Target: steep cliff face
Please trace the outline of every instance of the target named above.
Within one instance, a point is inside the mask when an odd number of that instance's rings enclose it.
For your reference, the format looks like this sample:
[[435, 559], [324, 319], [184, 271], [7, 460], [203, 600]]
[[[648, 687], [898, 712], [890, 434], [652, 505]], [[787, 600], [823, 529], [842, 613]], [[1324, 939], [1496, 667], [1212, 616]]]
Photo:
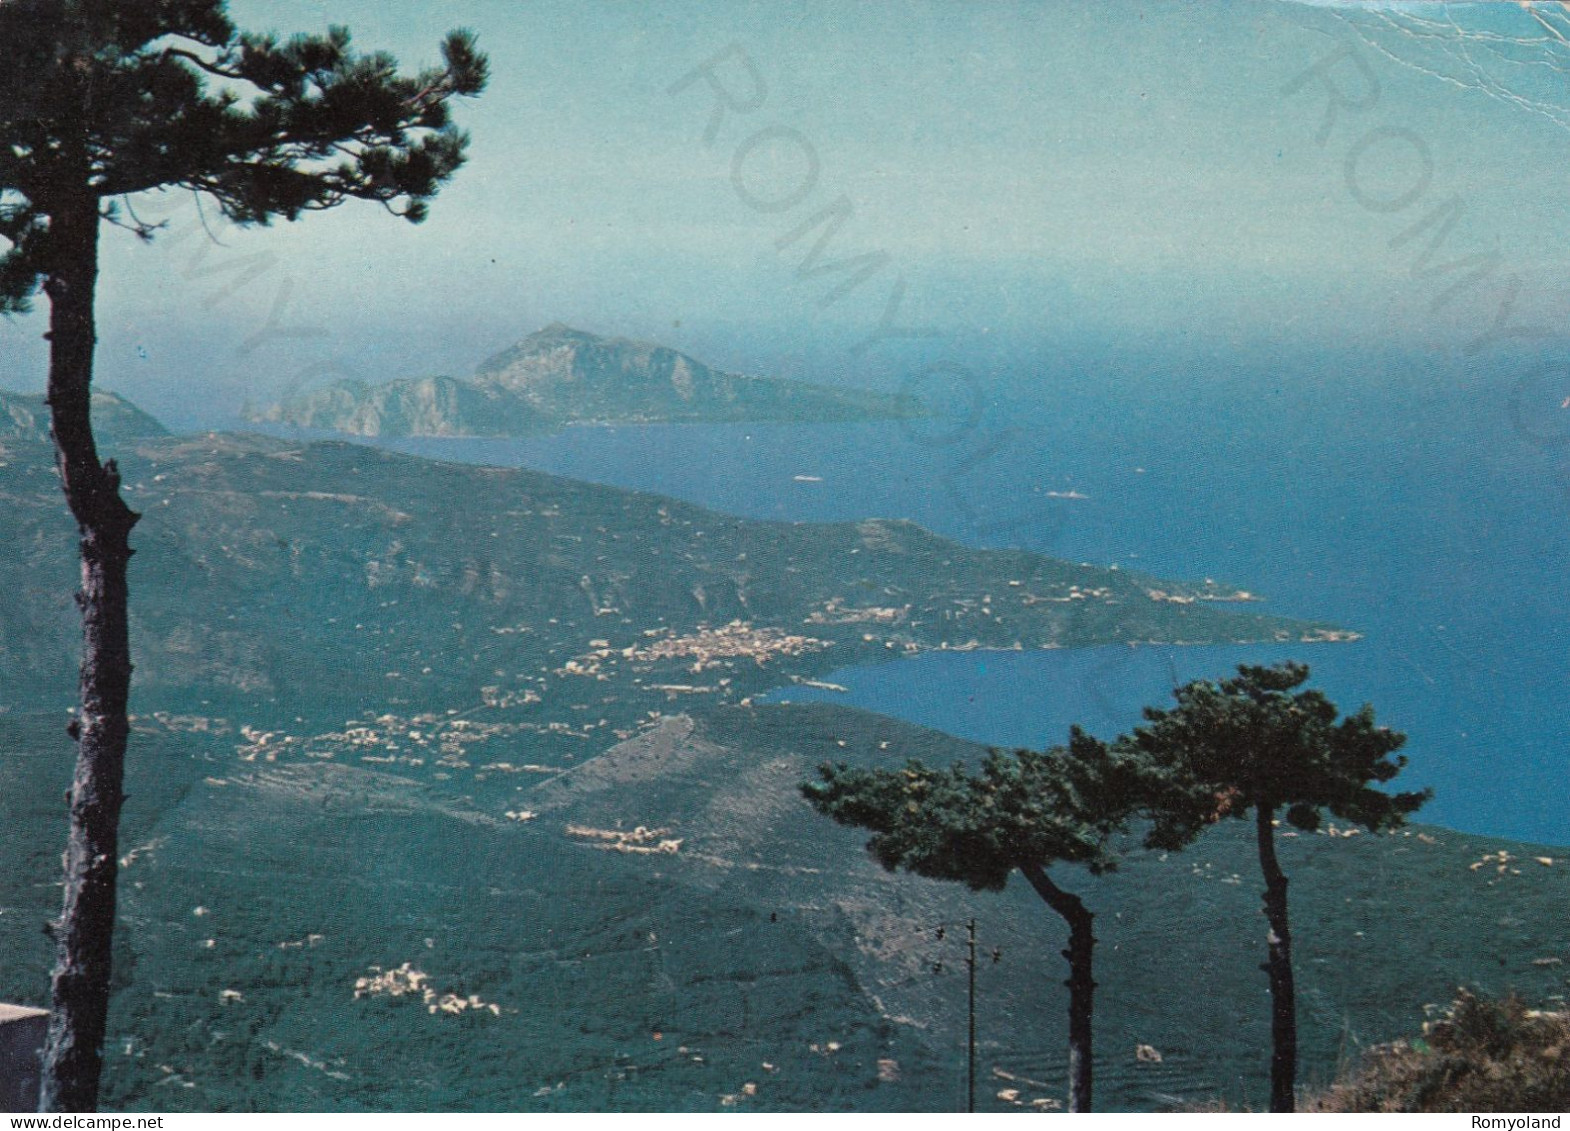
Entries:
[[355, 381], [341, 382], [252, 415], [258, 422], [277, 422], [365, 437], [430, 436], [507, 436], [539, 430], [549, 424], [523, 401], [446, 376], [392, 381], [378, 386]]
[[852, 390], [841, 390], [773, 378], [725, 373], [668, 347], [618, 338], [605, 338], [557, 323], [533, 334], [482, 363], [471, 380], [443, 377], [394, 381], [378, 385], [349, 380], [298, 396], [255, 414], [252, 419], [367, 436], [507, 436], [590, 422], [709, 422], [776, 421], [827, 422], [913, 417], [922, 411], [914, 399]]

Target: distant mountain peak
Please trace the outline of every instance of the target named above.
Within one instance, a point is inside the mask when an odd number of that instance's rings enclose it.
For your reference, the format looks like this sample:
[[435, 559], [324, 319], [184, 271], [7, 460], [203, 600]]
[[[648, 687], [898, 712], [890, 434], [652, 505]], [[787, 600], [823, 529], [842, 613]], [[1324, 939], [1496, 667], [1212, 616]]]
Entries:
[[[555, 321], [527, 335], [515, 345], [497, 356], [514, 355], [544, 346], [553, 347], [564, 344], [585, 345], [605, 345], [623, 340], [606, 337], [574, 327], [559, 321]], [[489, 360], [478, 368], [482, 371], [489, 365]]]
[[567, 337], [576, 338], [597, 338], [597, 336], [568, 325], [559, 321], [554, 321], [544, 327], [526, 336], [525, 340], [532, 340]]
[[471, 378], [402, 379], [375, 386], [343, 381], [255, 414], [254, 418], [364, 435], [518, 435], [573, 423], [737, 422], [741, 421], [824, 422], [906, 418], [922, 414], [913, 398], [725, 372], [671, 348], [651, 342], [600, 335], [554, 321], [480, 363]]
[[622, 347], [638, 348], [638, 344], [619, 338], [609, 338], [555, 321], [527, 335], [512, 345], [485, 359], [474, 369], [474, 377], [481, 379], [500, 373], [518, 364], [548, 356], [565, 347], [576, 349], [595, 348], [612, 350]]

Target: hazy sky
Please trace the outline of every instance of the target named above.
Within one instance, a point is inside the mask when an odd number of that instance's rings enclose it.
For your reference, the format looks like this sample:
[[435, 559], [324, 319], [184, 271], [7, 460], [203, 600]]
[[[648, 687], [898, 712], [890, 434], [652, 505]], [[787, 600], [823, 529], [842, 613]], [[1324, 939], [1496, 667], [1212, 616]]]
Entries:
[[[427, 0], [231, 1], [241, 26], [302, 31], [345, 22], [361, 46], [387, 46], [408, 66], [430, 62], [447, 27], [474, 27], [494, 64], [491, 90], [459, 112], [474, 138], [471, 161], [417, 229], [364, 204], [260, 232], [203, 231], [190, 197], [138, 204], [147, 215], [172, 206], [170, 233], [151, 249], [116, 231], [106, 240], [100, 379], [182, 425], [344, 373], [374, 378], [469, 370], [479, 359], [551, 320], [664, 341], [732, 367], [863, 378], [927, 350], [961, 349], [989, 339], [1372, 343], [1454, 352], [1488, 330], [1514, 284], [1520, 290], [1504, 324], [1569, 324], [1570, 239], [1565, 220], [1570, 54], [1555, 25], [1515, 5], [1358, 7], [1286, 2], [1178, 4], [888, 2], [623, 4]], [[818, 302], [854, 273], [796, 274], [819, 229], [782, 249], [776, 243], [843, 197], [854, 208], [823, 257], [882, 253], [876, 272], [827, 308]], [[41, 388], [37, 316], [0, 326], [0, 381], [13, 388]], [[944, 337], [848, 352], [888, 315], [898, 279], [905, 283], [895, 325], [932, 327]], [[1432, 306], [1473, 264], [1437, 274], [1442, 265], [1498, 249], [1491, 272]], [[1451, 213], [1433, 210], [1454, 199], [1458, 220], [1425, 266], [1420, 256]], [[710, 79], [733, 99], [710, 145], [703, 138], [717, 100]], [[1343, 101], [1322, 143], [1334, 85]], [[268, 324], [310, 336], [267, 335]]]

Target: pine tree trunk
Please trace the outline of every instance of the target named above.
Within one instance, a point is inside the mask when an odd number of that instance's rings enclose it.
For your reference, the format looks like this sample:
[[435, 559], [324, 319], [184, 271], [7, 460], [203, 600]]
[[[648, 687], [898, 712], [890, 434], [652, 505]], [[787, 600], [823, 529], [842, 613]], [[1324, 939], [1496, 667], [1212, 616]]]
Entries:
[[69, 728], [79, 747], [69, 800], [70, 820], [62, 915], [51, 931], [57, 943], [57, 963], [52, 976], [52, 1010], [44, 1058], [40, 1111], [89, 1112], [96, 1110], [110, 989], [112, 940], [115, 917], [118, 825], [123, 798], [123, 768], [129, 728], [127, 713], [131, 669], [127, 601], [128, 536], [138, 517], [119, 497], [119, 475], [113, 461], [100, 464], [89, 414], [95, 335], [94, 303], [98, 263], [98, 201], [88, 192], [58, 202], [51, 208], [51, 269], [45, 287], [51, 306], [48, 400], [62, 489], [81, 533], [82, 588], [78, 598], [83, 628], [79, 714]]
[[1288, 881], [1277, 860], [1274, 843], [1274, 807], [1260, 805], [1256, 810], [1256, 827], [1259, 855], [1266, 886], [1263, 896], [1264, 910], [1269, 925], [1268, 960], [1261, 968], [1268, 973], [1272, 1008], [1271, 1112], [1293, 1112], [1295, 1108], [1296, 1037], [1295, 990], [1292, 966], [1287, 891]]
[[1070, 930], [1069, 945], [1062, 953], [1069, 963], [1070, 977], [1065, 983], [1070, 992], [1069, 1017], [1068, 1112], [1092, 1112], [1093, 1051], [1092, 1046], [1093, 997], [1096, 984], [1093, 979], [1093, 914], [1087, 910], [1079, 897], [1056, 886], [1038, 865], [1021, 866], [1022, 872], [1041, 898], [1068, 923]]

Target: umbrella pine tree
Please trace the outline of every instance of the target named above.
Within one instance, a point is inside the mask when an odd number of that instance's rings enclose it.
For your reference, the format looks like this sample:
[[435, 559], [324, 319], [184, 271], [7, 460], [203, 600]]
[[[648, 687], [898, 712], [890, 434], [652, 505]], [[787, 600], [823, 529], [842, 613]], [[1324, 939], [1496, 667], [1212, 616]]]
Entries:
[[71, 791], [63, 912], [52, 930], [58, 945], [40, 1105], [46, 1112], [96, 1109], [109, 996], [117, 853], [132, 664], [128, 611], [129, 536], [139, 517], [121, 498], [118, 467], [99, 455], [90, 412], [101, 227], [111, 221], [149, 240], [158, 230], [117, 203], [157, 190], [188, 190], [210, 200], [236, 225], [261, 225], [358, 200], [371, 201], [412, 222], [424, 218], [430, 200], [463, 163], [467, 138], [450, 119], [453, 99], [480, 94], [487, 82], [487, 63], [469, 32], [449, 34], [438, 66], [406, 75], [386, 53], [358, 53], [344, 28], [286, 39], [238, 31], [220, 0], [4, 0], [0, 19], [0, 313], [24, 312], [41, 289], [49, 303], [47, 399], [63, 495], [80, 531], [82, 648], [79, 707], [70, 728], [79, 752]]

